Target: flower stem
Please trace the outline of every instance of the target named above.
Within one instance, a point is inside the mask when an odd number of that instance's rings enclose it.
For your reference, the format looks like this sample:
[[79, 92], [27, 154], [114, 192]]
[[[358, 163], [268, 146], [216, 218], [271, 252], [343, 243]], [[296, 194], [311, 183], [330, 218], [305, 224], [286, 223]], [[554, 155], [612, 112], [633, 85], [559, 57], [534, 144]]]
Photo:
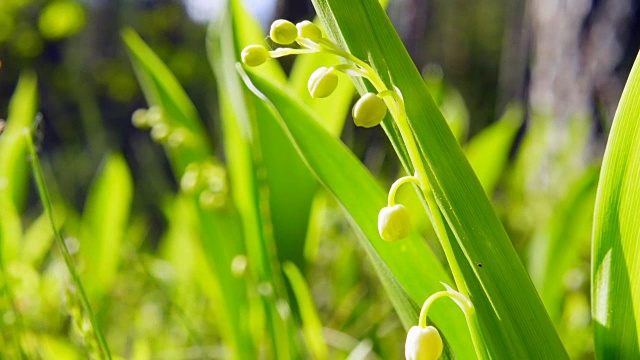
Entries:
[[392, 185], [388, 195], [388, 206], [390, 207], [395, 205], [395, 197], [398, 190], [401, 185], [411, 182], [420, 185], [420, 183], [419, 179], [413, 176], [404, 176], [395, 181]]
[[476, 354], [480, 360], [487, 358], [486, 353], [482, 347], [480, 346], [482, 342], [480, 335], [475, 308], [470, 300], [459, 292], [450, 290], [448, 291], [440, 291], [433, 294], [425, 301], [421, 310], [419, 318], [419, 325], [422, 329], [427, 326], [427, 316], [430, 308], [437, 299], [444, 297], [449, 297], [458, 305], [463, 312], [468, 326]]
[[82, 285], [80, 278], [74, 266], [73, 261], [59, 230], [56, 226], [49, 194], [42, 171], [30, 130], [25, 127], [24, 136], [26, 141], [32, 169], [42, 204], [49, 219], [52, 229], [54, 233], [54, 237], [59, 249], [62, 254], [73, 283], [77, 290], [84, 308], [88, 316], [98, 341], [101, 357], [104, 359], [111, 360], [111, 355], [101, 329], [92, 310], [87, 296]]

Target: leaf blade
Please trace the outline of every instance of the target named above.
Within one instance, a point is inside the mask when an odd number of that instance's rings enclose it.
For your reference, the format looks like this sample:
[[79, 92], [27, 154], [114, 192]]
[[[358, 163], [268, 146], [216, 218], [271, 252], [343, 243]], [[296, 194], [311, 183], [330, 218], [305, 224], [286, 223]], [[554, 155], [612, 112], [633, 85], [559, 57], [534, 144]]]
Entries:
[[640, 52], [635, 61], [617, 109], [605, 153], [597, 192], [592, 243], [592, 309], [596, 354], [601, 357], [635, 358], [640, 352], [640, 264], [637, 260], [640, 256], [640, 220], [637, 216], [640, 205], [640, 130]]

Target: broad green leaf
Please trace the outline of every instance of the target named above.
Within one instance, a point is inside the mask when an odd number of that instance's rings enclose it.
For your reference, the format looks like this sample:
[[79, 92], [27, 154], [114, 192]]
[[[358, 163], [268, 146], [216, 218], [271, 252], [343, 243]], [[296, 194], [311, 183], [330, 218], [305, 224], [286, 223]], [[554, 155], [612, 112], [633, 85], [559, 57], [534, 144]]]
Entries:
[[640, 131], [640, 53], [636, 58], [616, 112], [606, 148], [597, 192], [592, 243], [592, 314], [594, 322], [594, 330], [596, 354], [599, 358], [613, 358], [630, 359], [637, 358], [640, 352], [640, 217]]
[[81, 252], [84, 262], [84, 270], [83, 279], [88, 295], [93, 302], [99, 301], [109, 291], [115, 280], [118, 270], [119, 261], [122, 257], [121, 250], [125, 232], [128, 225], [129, 215], [133, 194], [133, 183], [127, 163], [121, 155], [111, 154], [106, 157], [100, 172], [90, 189], [85, 206], [82, 223], [85, 227], [81, 241]]
[[[325, 188], [333, 195], [344, 208], [358, 230], [358, 239], [371, 261], [382, 283], [388, 291], [390, 298], [405, 328], [417, 324], [419, 305], [423, 303], [429, 295], [444, 288], [440, 282], [451, 283], [450, 279], [423, 239], [413, 234], [407, 239], [394, 243], [386, 242], [379, 237], [377, 226], [378, 211], [386, 204], [387, 194], [347, 147], [325, 130], [307, 107], [287, 94], [285, 90], [252, 73], [251, 81], [266, 102], [261, 107], [262, 112], [271, 112], [279, 116], [268, 119], [276, 121], [283, 127], [302, 158]], [[430, 318], [436, 323], [454, 348], [459, 350], [458, 354], [466, 358], [473, 358], [473, 350], [464, 319], [459, 309], [452, 302], [442, 302]]]
[[[356, 56], [370, 62], [389, 87], [397, 86], [404, 97], [410, 124], [425, 162], [428, 178], [440, 209], [450, 229], [453, 248], [478, 315], [482, 335], [489, 354], [495, 358], [544, 358], [563, 359], [567, 355], [536, 291], [483, 189], [437, 107], [431, 98], [419, 73], [386, 15], [376, 1], [347, 2], [336, 0], [313, 0], [314, 6], [332, 39]], [[403, 152], [403, 146], [387, 120], [385, 126], [408, 173], [414, 172]], [[365, 90], [361, 83], [358, 88], [361, 92]]]
[[548, 224], [541, 224], [530, 244], [528, 265], [530, 274], [540, 293], [542, 299], [552, 320], [557, 323], [560, 319], [565, 291], [565, 275], [572, 267], [577, 266], [590, 239], [593, 220], [593, 213], [596, 189], [598, 180], [599, 166], [592, 166], [576, 183], [571, 186], [571, 190], [555, 209]]
[[510, 152], [517, 133], [521, 125], [524, 118], [523, 109], [519, 106], [513, 105], [508, 107], [501, 119], [485, 129], [469, 141], [464, 151], [471, 166], [487, 194], [493, 193], [508, 161]]
[[16, 258], [19, 248], [19, 242], [22, 232], [20, 213], [23, 203], [26, 198], [25, 194], [27, 183], [28, 165], [26, 161], [27, 151], [23, 138], [23, 131], [27, 129], [31, 130], [35, 120], [38, 105], [37, 84], [37, 79], [35, 74], [31, 72], [24, 72], [21, 77], [9, 105], [9, 110], [4, 131], [0, 136], [0, 247], [1, 255], [0, 264]]
[[303, 275], [297, 267], [293, 263], [287, 262], [283, 264], [283, 270], [287, 277], [295, 295], [300, 312], [303, 324], [303, 331], [306, 341], [315, 360], [327, 359], [328, 355], [328, 351], [325, 339], [323, 333], [322, 323], [317, 312], [309, 287]]
[[[247, 320], [245, 316], [248, 306], [246, 285], [242, 281], [231, 274], [230, 268], [232, 260], [236, 255], [244, 253], [243, 233], [238, 220], [238, 215], [229, 205], [222, 209], [205, 209], [199, 204], [199, 193], [191, 196], [192, 203], [197, 212], [205, 255], [215, 277], [215, 281], [208, 282], [208, 295], [215, 294], [215, 310], [221, 330], [220, 334], [231, 349], [230, 358], [250, 358], [255, 356], [255, 349], [248, 327], [244, 325]], [[157, 56], [139, 37], [133, 30], [124, 30], [122, 35], [127, 46], [137, 76], [149, 104], [161, 108], [166, 121], [172, 126], [190, 131], [183, 144], [175, 147], [167, 146], [165, 148], [176, 178], [179, 182], [187, 166], [193, 163], [217, 164], [211, 146], [205, 135], [204, 128], [195, 108], [174, 76]]]

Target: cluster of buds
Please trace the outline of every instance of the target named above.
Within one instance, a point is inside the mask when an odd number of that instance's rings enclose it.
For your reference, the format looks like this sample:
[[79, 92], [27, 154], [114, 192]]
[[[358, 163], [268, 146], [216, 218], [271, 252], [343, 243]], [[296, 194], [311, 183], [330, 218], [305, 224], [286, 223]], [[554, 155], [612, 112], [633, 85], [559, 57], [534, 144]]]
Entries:
[[165, 120], [161, 110], [158, 106], [153, 106], [148, 109], [137, 109], [132, 115], [132, 123], [136, 128], [143, 129], [150, 129], [150, 136], [155, 142], [167, 145], [171, 147], [177, 147], [183, 144], [187, 136], [188, 132], [182, 128], [177, 128], [173, 127]]
[[[342, 73], [352, 76], [368, 79], [378, 92], [368, 92], [361, 96], [354, 105], [352, 111], [353, 120], [356, 126], [367, 128], [375, 127], [381, 123], [390, 111], [394, 118], [406, 117], [403, 101], [398, 89], [389, 90], [371, 66], [350, 54], [342, 50], [335, 44], [323, 36], [322, 32], [318, 26], [308, 21], [303, 21], [295, 25], [287, 20], [276, 20], [272, 25], [270, 31], [270, 37], [273, 42], [282, 46], [274, 50], [270, 50], [260, 45], [251, 45], [244, 48], [241, 54], [242, 61], [245, 65], [253, 67], [258, 66], [273, 58], [277, 58], [288, 55], [326, 52], [343, 57], [348, 62], [328, 67], [321, 67], [315, 70], [308, 79], [307, 88], [311, 98], [324, 98], [330, 96], [336, 88], [339, 81], [338, 74]], [[389, 205], [381, 210], [378, 219], [378, 226], [380, 235], [384, 240], [391, 241], [399, 240], [407, 237], [411, 229], [411, 223], [409, 213], [403, 205], [394, 203], [395, 191], [393, 187], [389, 197]], [[295, 48], [286, 46], [297, 43]]]
[[226, 206], [228, 195], [228, 183], [226, 177], [226, 170], [221, 166], [209, 161], [198, 163], [192, 163], [188, 165], [180, 181], [180, 188], [184, 193], [193, 195], [197, 194], [201, 206], [206, 209], [218, 209]]
[[[303, 21], [295, 25], [287, 20], [276, 20], [272, 25], [270, 31], [270, 37], [273, 42], [284, 47], [280, 47], [274, 50], [270, 50], [260, 45], [251, 45], [244, 48], [241, 54], [242, 61], [245, 65], [253, 67], [261, 65], [271, 58], [278, 58], [286, 55], [315, 53], [324, 51], [342, 56], [347, 60], [355, 60], [351, 55], [342, 51], [333, 43], [323, 36], [321, 29], [311, 21]], [[340, 64], [329, 67], [321, 67], [315, 70], [308, 79], [307, 88], [312, 98], [324, 98], [330, 96], [336, 88], [339, 81], [338, 74], [343, 73], [354, 76], [360, 76], [366, 78], [377, 77], [370, 67], [360, 61], [352, 61], [352, 64]], [[387, 105], [380, 94], [366, 93], [356, 103], [352, 111], [354, 122], [357, 126], [369, 128], [380, 124], [387, 114]], [[285, 46], [297, 43], [297, 48], [289, 48]]]

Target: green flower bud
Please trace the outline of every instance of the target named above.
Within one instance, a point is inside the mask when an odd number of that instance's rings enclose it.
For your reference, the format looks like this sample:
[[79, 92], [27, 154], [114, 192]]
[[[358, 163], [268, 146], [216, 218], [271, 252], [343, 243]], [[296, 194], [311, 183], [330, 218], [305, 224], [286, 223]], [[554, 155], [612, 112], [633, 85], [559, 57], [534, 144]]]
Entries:
[[170, 131], [170, 129], [168, 125], [163, 123], [159, 123], [155, 125], [154, 125], [151, 130], [150, 135], [153, 140], [160, 143], [164, 143], [169, 135]]
[[352, 116], [353, 114], [354, 123], [358, 126], [368, 128], [378, 125], [384, 118], [387, 112], [385, 101], [373, 93], [367, 93], [360, 98], [353, 107]]
[[440, 356], [443, 350], [443, 343], [440, 335], [437, 329], [432, 326], [428, 326], [424, 328], [417, 326], [413, 326], [408, 333], [405, 346], [405, 354], [406, 360], [437, 360]]
[[335, 89], [337, 87], [338, 79], [337, 75], [330, 69], [325, 67], [320, 67], [312, 73], [309, 79], [308, 84], [308, 90], [312, 98], [324, 98], [330, 95]]
[[402, 239], [408, 236], [411, 229], [411, 222], [408, 210], [402, 204], [397, 204], [391, 207], [387, 206], [380, 210], [378, 220], [378, 228], [380, 236], [387, 241], [394, 241]]
[[280, 19], [273, 22], [271, 26], [270, 33], [270, 37], [275, 43], [283, 45], [287, 45], [293, 43], [296, 39], [298, 35], [298, 31], [295, 25], [289, 21]]
[[183, 192], [190, 194], [194, 192], [197, 188], [199, 184], [199, 175], [200, 171], [199, 166], [195, 163], [191, 163], [193, 164], [188, 165], [185, 172], [180, 181], [180, 187]]
[[306, 20], [296, 24], [298, 32], [298, 37], [302, 38], [306, 38], [317, 43], [322, 39], [322, 32], [320, 28], [312, 22]]
[[270, 57], [268, 50], [262, 46], [258, 45], [249, 45], [242, 50], [241, 55], [242, 62], [246, 65], [252, 67], [258, 66], [266, 62]]
[[149, 124], [147, 118], [147, 110], [142, 108], [134, 111], [132, 115], [132, 124], [137, 128], [141, 129], [145, 129], [149, 128]]
[[146, 120], [147, 126], [152, 127], [163, 122], [164, 122], [163, 114], [161, 108], [157, 106], [152, 106], [147, 110], [146, 115]]

